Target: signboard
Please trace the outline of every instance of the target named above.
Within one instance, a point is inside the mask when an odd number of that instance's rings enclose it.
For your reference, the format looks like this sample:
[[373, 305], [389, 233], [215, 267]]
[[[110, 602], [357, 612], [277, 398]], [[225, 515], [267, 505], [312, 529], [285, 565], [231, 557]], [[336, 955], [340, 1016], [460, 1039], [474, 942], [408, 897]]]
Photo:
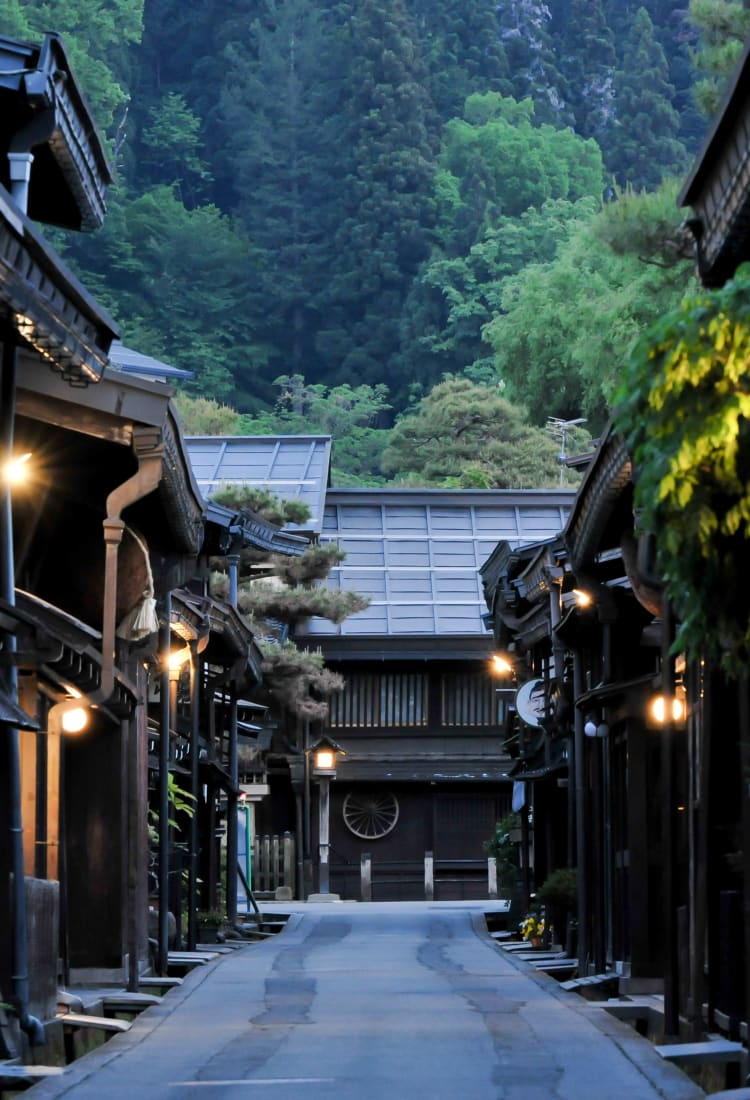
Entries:
[[547, 712], [545, 680], [539, 678], [528, 681], [519, 688], [516, 695], [516, 709], [519, 716], [526, 724], [535, 728], [542, 728], [542, 722]]

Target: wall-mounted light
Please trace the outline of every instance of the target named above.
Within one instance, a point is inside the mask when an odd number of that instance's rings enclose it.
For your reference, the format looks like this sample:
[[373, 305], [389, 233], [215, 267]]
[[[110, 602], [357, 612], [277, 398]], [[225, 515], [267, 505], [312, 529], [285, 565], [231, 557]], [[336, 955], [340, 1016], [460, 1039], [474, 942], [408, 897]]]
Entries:
[[178, 677], [184, 665], [190, 658], [190, 650], [188, 645], [177, 650], [171, 651], [166, 658], [166, 664], [170, 674]]
[[602, 738], [608, 736], [609, 732], [609, 727], [606, 721], [595, 713], [592, 712], [586, 715], [584, 726], [584, 735], [590, 738]]
[[3, 467], [3, 478], [10, 485], [19, 485], [29, 481], [30, 469], [29, 463], [32, 457], [31, 451], [15, 456], [7, 461]]
[[494, 653], [490, 659], [490, 670], [492, 675], [499, 677], [506, 677], [511, 676], [514, 672], [514, 667], [508, 655], [503, 653]]
[[592, 595], [583, 589], [575, 588], [572, 591], [575, 601], [576, 606], [580, 608], [588, 608], [592, 606], [594, 601]]
[[662, 726], [669, 720], [677, 725], [684, 722], [687, 714], [687, 710], [684, 687], [679, 686], [675, 688], [675, 693], [670, 699], [662, 694], [653, 695], [649, 701], [647, 710], [651, 725]]
[[91, 714], [91, 709], [83, 697], [75, 697], [66, 699], [52, 706], [47, 715], [47, 729], [50, 734], [76, 735], [83, 732], [89, 725]]

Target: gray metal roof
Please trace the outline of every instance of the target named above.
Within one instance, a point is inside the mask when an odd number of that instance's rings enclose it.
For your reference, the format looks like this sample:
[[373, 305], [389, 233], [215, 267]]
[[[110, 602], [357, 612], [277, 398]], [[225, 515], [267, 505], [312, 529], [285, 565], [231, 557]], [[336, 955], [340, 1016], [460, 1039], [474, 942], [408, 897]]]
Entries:
[[110, 351], [110, 367], [123, 373], [132, 374], [154, 380], [189, 380], [195, 377], [194, 372], [181, 369], [134, 350], [123, 345], [121, 341], [113, 341]]
[[487, 612], [479, 569], [502, 539], [519, 546], [559, 534], [563, 527], [575, 493], [569, 490], [531, 491], [395, 490], [385, 489], [331, 489], [327, 495], [321, 542], [334, 541], [348, 554], [342, 565], [333, 571], [327, 583], [332, 587], [356, 590], [371, 597], [371, 606], [337, 626], [320, 619], [310, 620], [306, 633], [317, 636], [448, 635], [488, 634], [481, 616]]
[[288, 529], [320, 533], [323, 522], [324, 503], [330, 468], [331, 438], [327, 436], [195, 436], [185, 438], [186, 447], [198, 484], [206, 497], [223, 485], [230, 484], [266, 488], [283, 500], [300, 500], [309, 506], [311, 514], [309, 521], [300, 525], [288, 524]]

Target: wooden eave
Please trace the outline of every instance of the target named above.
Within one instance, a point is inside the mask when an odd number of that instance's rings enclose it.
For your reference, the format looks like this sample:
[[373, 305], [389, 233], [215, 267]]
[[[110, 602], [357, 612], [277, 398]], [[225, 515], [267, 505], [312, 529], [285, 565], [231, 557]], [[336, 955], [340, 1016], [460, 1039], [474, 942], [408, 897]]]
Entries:
[[696, 221], [691, 225], [696, 241], [699, 277], [706, 287], [720, 287], [734, 272], [739, 264], [750, 258], [750, 42], [748, 42], [710, 131], [677, 200], [679, 206], [692, 206]]
[[9, 183], [9, 165], [4, 153], [34, 151], [29, 193], [29, 216], [36, 221], [72, 229], [97, 229], [104, 221], [106, 192], [113, 179], [103, 144], [89, 108], [72, 72], [62, 40], [57, 34], [46, 34], [38, 46], [0, 36], [0, 152], [0, 182]]
[[37, 375], [44, 373], [38, 368], [45, 363], [71, 385], [84, 387], [100, 380], [107, 364], [111, 343], [119, 334], [114, 322], [88, 293], [24, 215], [20, 213], [4, 188], [0, 187], [0, 312], [22, 340], [38, 353]]
[[301, 556], [309, 545], [309, 539], [285, 531], [245, 509], [235, 512], [210, 500], [205, 503], [204, 517], [206, 522], [206, 531], [204, 549], [207, 553], [222, 554], [229, 552], [230, 546], [235, 542], [244, 547], [251, 547], [267, 552], [283, 554], [287, 556]]
[[[632, 481], [632, 464], [623, 439], [610, 430], [602, 439], [595, 458], [578, 490], [569, 518], [563, 533], [563, 541], [568, 550], [573, 571], [591, 567], [601, 549], [608, 549], [603, 544], [620, 498]], [[618, 537], [613, 545], [620, 545]]]
[[[206, 652], [206, 659], [213, 664], [217, 655], [223, 664], [223, 659], [229, 658], [230, 662], [238, 661], [243, 663], [256, 683], [262, 682], [262, 655], [251, 630], [247, 627], [236, 609], [230, 605], [207, 597], [207, 609], [210, 626], [209, 643]], [[217, 642], [223, 654], [216, 655]]]
[[493, 638], [489, 633], [485, 636], [480, 635], [406, 636], [362, 636], [320, 635], [297, 639], [298, 644], [304, 644], [309, 648], [321, 649], [326, 661], [339, 662], [362, 661], [385, 662], [390, 663], [416, 661], [428, 662], [446, 660], [457, 662], [488, 660], [493, 647]]
[[[157, 522], [161, 533], [168, 531], [171, 537], [171, 550], [197, 556], [202, 543], [204, 503], [185, 453], [175, 410], [170, 398], [170, 391], [161, 384], [115, 373], [109, 374], [96, 386], [84, 391], [68, 386], [59, 375], [39, 371], [37, 360], [29, 353], [19, 356], [16, 401], [18, 415], [66, 430], [131, 448], [156, 446], [162, 446], [162, 478], [155, 496], [150, 530], [143, 531], [149, 539]], [[135, 506], [143, 511], [148, 506], [142, 502]]]
[[[16, 589], [14, 606], [0, 599], [0, 625], [4, 631], [15, 635], [17, 644], [16, 659], [19, 668], [36, 671], [40, 676], [59, 686], [61, 695], [65, 694], [66, 685], [71, 685], [85, 694], [95, 693], [101, 686], [101, 634], [73, 616], [30, 593]], [[118, 713], [128, 713], [136, 703], [137, 689], [121, 672], [115, 671], [115, 693], [107, 705], [108, 710]]]

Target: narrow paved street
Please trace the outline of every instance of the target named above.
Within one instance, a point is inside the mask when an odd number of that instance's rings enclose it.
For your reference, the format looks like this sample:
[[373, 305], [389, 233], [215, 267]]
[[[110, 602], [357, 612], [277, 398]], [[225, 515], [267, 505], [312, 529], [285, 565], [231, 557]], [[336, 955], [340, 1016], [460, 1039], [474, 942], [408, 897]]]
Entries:
[[76, 1100], [238, 1100], [261, 1095], [284, 1100], [380, 1100], [411, 1097], [439, 1100], [643, 1100], [659, 1097], [687, 1100], [703, 1095], [678, 1071], [662, 1063], [649, 1044], [629, 1028], [503, 955], [485, 934], [480, 903], [330, 904], [295, 906], [287, 929], [274, 939], [239, 950], [198, 971], [135, 1022], [131, 1030], [75, 1064], [64, 1077], [39, 1084], [25, 1094], [34, 1099], [66, 1096]]

